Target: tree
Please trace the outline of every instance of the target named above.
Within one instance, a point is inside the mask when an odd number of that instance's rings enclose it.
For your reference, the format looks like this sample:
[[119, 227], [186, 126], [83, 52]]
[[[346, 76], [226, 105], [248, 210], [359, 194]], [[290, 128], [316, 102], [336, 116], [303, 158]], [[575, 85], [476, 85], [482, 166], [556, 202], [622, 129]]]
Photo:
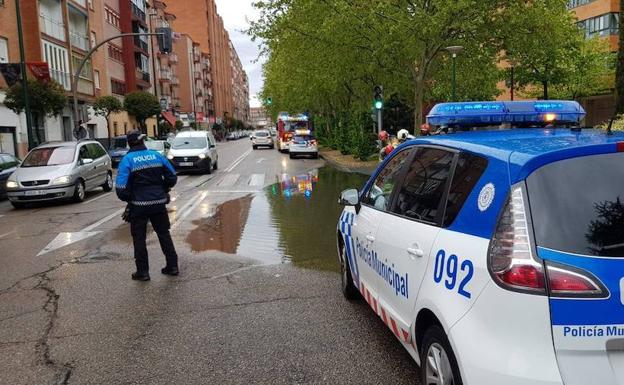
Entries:
[[125, 96], [124, 105], [124, 109], [137, 120], [142, 132], [147, 133], [147, 129], [145, 121], [152, 116], [160, 114], [161, 110], [159, 100], [152, 94], [142, 91], [136, 91], [130, 93]]
[[109, 119], [111, 114], [115, 114], [123, 111], [123, 106], [119, 99], [113, 96], [104, 96], [97, 98], [93, 106], [96, 115], [104, 117], [106, 121], [107, 125], [108, 139], [110, 144], [111, 138], [111, 132]]
[[[67, 105], [68, 101], [64, 88], [58, 83], [52, 80], [48, 81], [32, 80], [28, 80], [28, 86], [30, 106], [32, 116], [35, 127], [36, 137], [39, 144], [43, 141], [40, 136], [39, 127], [40, 119], [47, 117], [54, 117], [59, 115]], [[25, 106], [22, 91], [21, 81], [8, 89], [6, 95], [4, 103], [6, 107], [18, 114], [24, 111]]]
[[[623, 11], [619, 13], [619, 48], [617, 56], [617, 65], [616, 88], [616, 95], [617, 99], [616, 104], [616, 114], [624, 114], [624, 28], [621, 26], [624, 26], [624, 11]], [[624, 10], [624, 0], [620, 0], [620, 9]]]

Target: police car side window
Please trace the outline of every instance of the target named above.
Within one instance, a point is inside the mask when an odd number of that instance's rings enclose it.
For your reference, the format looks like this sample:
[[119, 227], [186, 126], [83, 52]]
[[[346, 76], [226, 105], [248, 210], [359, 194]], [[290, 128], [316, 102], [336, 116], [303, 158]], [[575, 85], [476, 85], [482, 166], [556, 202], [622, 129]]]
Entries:
[[488, 163], [486, 159], [469, 153], [460, 153], [449, 192], [443, 223], [444, 228], [450, 226], [457, 216], [474, 187], [483, 174], [486, 168]]
[[411, 153], [411, 149], [406, 149], [395, 155], [380, 172], [369, 190], [366, 194], [362, 201], [363, 204], [370, 206], [382, 211], [388, 211], [393, 190], [398, 181], [403, 166]]
[[455, 153], [435, 148], [419, 148], [407, 172], [406, 176], [397, 196], [396, 204], [393, 210], [396, 214], [421, 221], [432, 223], [437, 223], [441, 201], [445, 195], [447, 183], [451, 174]]

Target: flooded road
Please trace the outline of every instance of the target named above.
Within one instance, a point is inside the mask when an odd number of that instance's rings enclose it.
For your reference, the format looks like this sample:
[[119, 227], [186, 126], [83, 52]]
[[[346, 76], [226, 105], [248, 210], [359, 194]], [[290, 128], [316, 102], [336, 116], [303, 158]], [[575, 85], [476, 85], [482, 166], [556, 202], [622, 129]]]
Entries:
[[300, 267], [322, 270], [338, 271], [339, 267], [336, 256], [336, 225], [342, 209], [338, 204], [338, 198], [341, 191], [351, 187], [361, 188], [367, 179], [364, 175], [341, 172], [329, 166], [294, 175], [284, 174], [275, 176], [275, 183], [260, 192], [229, 201], [213, 208], [212, 215], [194, 222], [195, 227], [186, 237], [186, 241], [194, 253], [216, 250], [231, 254], [245, 255], [268, 264], [292, 263]]

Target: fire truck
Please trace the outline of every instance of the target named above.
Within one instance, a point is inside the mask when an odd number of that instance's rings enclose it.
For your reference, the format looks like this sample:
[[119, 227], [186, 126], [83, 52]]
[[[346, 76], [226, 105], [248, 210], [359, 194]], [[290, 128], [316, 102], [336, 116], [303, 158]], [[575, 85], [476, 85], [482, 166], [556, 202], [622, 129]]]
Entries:
[[307, 114], [301, 114], [291, 115], [285, 112], [283, 112], [278, 115], [277, 130], [277, 149], [281, 152], [287, 152], [289, 149], [290, 142], [295, 135], [312, 135], [312, 126], [309, 118]]

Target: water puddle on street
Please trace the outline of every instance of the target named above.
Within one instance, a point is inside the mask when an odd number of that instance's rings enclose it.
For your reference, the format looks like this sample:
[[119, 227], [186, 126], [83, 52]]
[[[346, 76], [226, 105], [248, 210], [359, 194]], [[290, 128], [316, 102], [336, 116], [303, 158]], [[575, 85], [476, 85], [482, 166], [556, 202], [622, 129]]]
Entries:
[[212, 250], [249, 257], [271, 264], [280, 263], [292, 263], [300, 267], [334, 271], [339, 269], [336, 254], [336, 225], [342, 209], [338, 204], [338, 196], [342, 190], [352, 187], [361, 188], [367, 179], [364, 175], [341, 172], [329, 167], [295, 175], [277, 175], [277, 183], [254, 195], [250, 195], [224, 203], [215, 209], [214, 215], [194, 222], [196, 228], [187, 235], [186, 240], [192, 251], [197, 253]]

